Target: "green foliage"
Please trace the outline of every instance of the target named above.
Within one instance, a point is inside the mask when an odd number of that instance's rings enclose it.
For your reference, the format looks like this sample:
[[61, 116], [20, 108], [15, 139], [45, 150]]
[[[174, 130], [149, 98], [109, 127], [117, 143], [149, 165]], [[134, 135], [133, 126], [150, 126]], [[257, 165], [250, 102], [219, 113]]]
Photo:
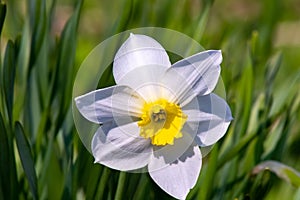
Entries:
[[1, 34], [5, 18], [6, 12], [6, 4], [5, 4], [1, 2], [0, 3], [0, 34]]
[[[167, 0], [157, 1], [123, 0], [114, 4], [107, 0], [100, 2], [79, 0], [75, 2], [66, 1], [27, 0], [25, 4], [15, 0], [6, 3], [0, 3], [1, 65], [0, 72], [0, 199], [81, 199], [172, 199], [155, 184], [147, 174], [138, 174], [119, 172], [94, 163], [92, 157], [83, 145], [77, 135], [72, 116], [72, 87], [77, 70], [87, 53], [101, 41], [119, 32], [135, 27], [152, 26], [171, 28], [189, 35], [208, 49], [221, 49], [223, 54], [222, 76], [227, 93], [227, 100], [232, 110], [234, 119], [227, 133], [204, 159], [201, 174], [196, 185], [189, 194], [188, 199], [287, 199], [300, 199], [299, 181], [300, 109], [300, 43], [288, 37], [299, 34], [300, 30], [289, 25], [299, 19], [299, 12], [295, 6], [297, 0], [281, 1], [227, 1], [173, 1]], [[98, 83], [100, 87], [114, 84], [110, 67]], [[189, 53], [189, 47], [184, 47]], [[282, 32], [281, 26], [286, 27]]]
[[31, 191], [35, 200], [38, 198], [37, 185], [37, 179], [35, 170], [34, 166], [34, 162], [31, 153], [31, 148], [26, 138], [22, 125], [18, 122], [16, 122], [15, 127], [15, 132], [16, 130], [15, 136], [19, 154], [24, 171], [25, 174], [28, 180]]
[[255, 174], [259, 173], [264, 170], [269, 170], [275, 173], [276, 173], [277, 176], [292, 184], [297, 187], [300, 187], [300, 173], [295, 170], [292, 168], [278, 162], [274, 161], [265, 161], [257, 165], [253, 170], [253, 174]]

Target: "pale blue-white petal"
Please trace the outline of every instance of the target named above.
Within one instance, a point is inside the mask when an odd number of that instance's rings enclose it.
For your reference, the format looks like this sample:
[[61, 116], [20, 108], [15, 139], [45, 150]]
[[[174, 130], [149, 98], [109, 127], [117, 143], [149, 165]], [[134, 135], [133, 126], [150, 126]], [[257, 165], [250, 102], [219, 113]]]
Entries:
[[190, 146], [194, 144], [194, 139], [195, 135], [193, 138], [190, 134], [187, 134], [183, 132], [182, 134], [183, 136], [179, 138], [175, 138], [174, 140], [174, 144], [172, 145], [158, 146], [153, 145], [153, 157], [157, 158], [162, 159], [163, 162], [152, 163], [151, 168], [151, 170], [157, 170], [163, 168], [171, 163], [175, 161], [185, 153]]
[[173, 68], [169, 68], [168, 70], [163, 73], [162, 73], [159, 84], [165, 89], [164, 94], [163, 92], [162, 98], [164, 98], [168, 100], [173, 103], [180, 104], [180, 106], [183, 106], [191, 101], [196, 95], [195, 91], [193, 89], [187, 79], [182, 74], [178, 73], [178, 70], [174, 70]]
[[162, 67], [158, 65], [153, 65], [149, 66], [141, 66], [133, 69], [123, 76], [123, 77], [119, 82], [118, 84], [123, 85], [128, 85], [140, 95], [145, 101], [152, 102], [158, 99], [159, 98], [163, 98], [162, 93], [167, 93], [163, 91], [167, 90], [166, 89], [163, 84], [160, 83], [167, 68], [166, 67]]
[[[148, 167], [149, 173], [151, 177], [155, 182], [157, 184], [166, 192], [170, 195], [178, 199], [185, 199], [188, 194], [190, 189], [194, 187], [196, 183], [201, 169], [202, 161], [201, 153], [198, 146], [190, 146], [179, 158], [172, 163], [165, 165], [164, 157], [158, 157], [152, 156], [149, 163]], [[159, 164], [163, 167], [158, 168]]]
[[[123, 79], [125, 75], [136, 68], [143, 66], [153, 66], [151, 65], [159, 66], [164, 68], [168, 68], [171, 64], [168, 55], [164, 49], [157, 41], [150, 37], [143, 35], [134, 34], [130, 34], [130, 36], [120, 48], [116, 54], [114, 59], [113, 68], [113, 73], [116, 83], [119, 84], [122, 79]], [[139, 74], [136, 74], [135, 78], [139, 78]], [[130, 87], [133, 85], [129, 85]]]
[[[146, 139], [139, 136], [139, 126], [135, 123], [131, 123], [124, 125], [115, 127], [109, 130], [104, 130], [101, 126], [97, 131], [94, 136], [92, 142], [92, 153], [95, 159], [95, 162], [99, 163], [111, 168], [119, 170], [126, 171], [133, 170], [141, 168], [145, 166], [149, 163], [150, 157], [152, 153], [152, 146], [149, 139]], [[104, 132], [109, 131], [106, 133]]]
[[91, 92], [75, 98], [76, 105], [81, 114], [87, 119], [95, 123], [104, 123], [113, 119], [111, 118], [123, 117], [121, 116], [128, 117], [133, 116], [138, 118], [141, 114], [142, 107], [145, 101], [135, 92], [130, 88], [126, 86], [113, 86], [107, 88], [96, 90]]
[[[178, 77], [170, 84], [172, 88], [176, 88], [176, 92], [179, 99], [181, 105], [185, 105], [191, 101], [195, 96], [200, 95], [206, 95], [212, 92], [216, 85], [220, 74], [220, 65], [222, 61], [222, 56], [221, 51], [217, 50], [211, 50], [207, 51], [201, 52], [192, 56], [179, 61], [172, 65], [167, 72], [174, 74], [176, 73]], [[185, 81], [179, 81], [176, 79], [181, 79]], [[177, 78], [180, 76], [182, 78]], [[174, 75], [171, 76], [174, 77]]]
[[226, 101], [215, 94], [211, 92], [211, 94], [203, 96], [196, 96], [199, 104], [199, 108], [193, 108], [193, 105], [189, 104], [182, 108], [184, 113], [188, 116], [187, 122], [185, 122], [193, 127], [198, 126], [197, 134], [195, 140], [200, 146], [208, 146], [216, 143], [219, 139], [223, 137], [227, 130], [230, 123], [233, 118], [232, 117], [231, 111]]

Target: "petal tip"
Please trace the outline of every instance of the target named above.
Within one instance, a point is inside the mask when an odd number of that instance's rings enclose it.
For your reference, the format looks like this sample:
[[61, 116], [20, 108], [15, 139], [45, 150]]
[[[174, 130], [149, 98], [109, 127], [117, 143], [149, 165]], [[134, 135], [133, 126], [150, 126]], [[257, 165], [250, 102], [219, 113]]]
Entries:
[[129, 37], [133, 37], [136, 36], [132, 33], [131, 32]]
[[215, 57], [215, 62], [213, 62], [217, 65], [220, 65], [222, 62], [223, 58], [222, 54], [222, 50], [209, 50], [205, 52], [209, 53], [208, 54], [208, 55], [213, 57], [214, 59]]
[[217, 59], [219, 64], [220, 63], [221, 63], [223, 59], [222, 52], [222, 50], [215, 50], [216, 53], [219, 59]]
[[74, 101], [75, 103], [77, 107], [80, 102], [80, 96], [74, 98]]

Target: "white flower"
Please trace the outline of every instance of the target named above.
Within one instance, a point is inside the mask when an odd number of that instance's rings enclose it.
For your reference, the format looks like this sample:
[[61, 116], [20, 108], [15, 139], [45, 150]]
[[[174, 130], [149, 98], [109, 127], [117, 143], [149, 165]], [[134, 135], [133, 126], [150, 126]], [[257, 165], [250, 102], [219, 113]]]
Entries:
[[93, 137], [91, 148], [95, 161], [114, 169], [128, 171], [146, 167], [152, 179], [166, 192], [176, 198], [185, 199], [189, 191], [195, 185], [201, 169], [202, 158], [199, 146], [209, 146], [218, 141], [225, 133], [232, 119], [230, 108], [223, 99], [212, 93], [220, 74], [220, 64], [222, 60], [221, 51], [210, 50], [199, 53], [179, 61], [172, 65], [164, 48], [156, 41], [148, 36], [132, 34], [116, 53], [113, 66], [113, 74], [117, 85], [97, 90], [76, 98], [76, 104], [81, 114], [88, 120], [101, 125]]

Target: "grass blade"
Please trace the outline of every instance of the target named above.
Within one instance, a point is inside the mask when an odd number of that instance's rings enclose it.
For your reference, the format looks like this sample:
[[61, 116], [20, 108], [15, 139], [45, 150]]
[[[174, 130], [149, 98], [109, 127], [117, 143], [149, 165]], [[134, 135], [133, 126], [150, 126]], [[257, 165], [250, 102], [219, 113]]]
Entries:
[[12, 139], [9, 134], [10, 132], [5, 127], [4, 120], [0, 111], [0, 166], [0, 190], [5, 191], [5, 193], [0, 192], [0, 199], [15, 199], [17, 198], [18, 190], [18, 185], [16, 173], [15, 158], [13, 152], [13, 146]]
[[1, 35], [4, 22], [6, 14], [6, 4], [2, 2], [0, 2], [0, 35]]
[[8, 117], [10, 122], [12, 122], [12, 113], [13, 105], [14, 83], [16, 67], [15, 62], [15, 51], [14, 44], [12, 41], [8, 41], [5, 54], [3, 68], [3, 82], [5, 98], [6, 105]]
[[120, 172], [119, 176], [118, 185], [115, 197], [115, 200], [121, 200], [122, 198], [122, 197], [124, 190], [126, 179], [126, 172]]
[[15, 127], [16, 141], [18, 150], [22, 165], [26, 176], [28, 180], [31, 191], [34, 198], [34, 199], [38, 199], [37, 184], [37, 179], [33, 158], [31, 152], [30, 146], [25, 135], [22, 125], [18, 122], [15, 123]]
[[265, 170], [269, 170], [274, 173], [280, 178], [288, 182], [297, 187], [300, 187], [300, 172], [299, 172], [292, 168], [286, 165], [279, 162], [270, 160], [271, 161], [266, 161], [259, 164], [254, 168], [252, 172], [253, 174], [257, 174]]

